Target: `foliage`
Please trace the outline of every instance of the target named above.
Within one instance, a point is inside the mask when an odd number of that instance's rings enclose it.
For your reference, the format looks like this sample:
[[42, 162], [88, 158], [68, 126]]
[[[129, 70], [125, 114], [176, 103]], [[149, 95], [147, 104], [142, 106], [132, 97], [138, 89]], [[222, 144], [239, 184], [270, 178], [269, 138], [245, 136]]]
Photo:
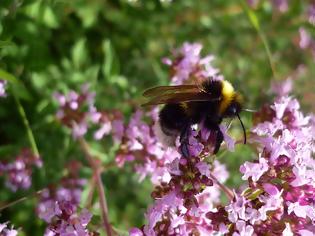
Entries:
[[[0, 204], [5, 205], [26, 195], [28, 199], [1, 211], [0, 223], [9, 222], [19, 229], [20, 235], [42, 235], [47, 225], [35, 215], [39, 199], [33, 193], [47, 187], [60, 188], [60, 182], [71, 172], [65, 167], [74, 160], [84, 163], [79, 169], [80, 177], [91, 181], [93, 173], [77, 140], [73, 138], [71, 131], [56, 115], [60, 104], [55, 98], [56, 93], [68, 94], [74, 91], [79, 93], [83, 85], [88, 84], [90, 91], [95, 92], [95, 100], [92, 107], [96, 107], [98, 112], [111, 114], [119, 111], [119, 116], [126, 124], [143, 101], [142, 91], [151, 86], [169, 84], [169, 70], [160, 60], [169, 55], [169, 51], [180, 46], [186, 41], [203, 43], [205, 52], [215, 55], [214, 65], [245, 97], [246, 108], [258, 109], [272, 97], [269, 89], [271, 81], [277, 81], [291, 77], [295, 82], [293, 93], [299, 99], [305, 112], [315, 112], [313, 84], [315, 73], [314, 27], [310, 2], [306, 1], [291, 0], [286, 11], [279, 11], [272, 1], [262, 0], [250, 6], [246, 1], [218, 0], [207, 1], [111, 0], [74, 1], [56, 0], [2, 0], [0, 7], [0, 79], [7, 81], [0, 84], [0, 94], [4, 85], [6, 97], [0, 97], [0, 130], [1, 134], [0, 149], [1, 163], [13, 162], [23, 148], [28, 147], [36, 157], [39, 152], [43, 167], [32, 169], [32, 185], [28, 190], [13, 191], [3, 186], [0, 198]], [[104, 170], [102, 176], [109, 208], [109, 218], [112, 225], [122, 233], [134, 226], [139, 227], [145, 223], [144, 212], [153, 201], [150, 196], [153, 186], [149, 180], [139, 183], [139, 177], [130, 164], [118, 169], [115, 163], [118, 146], [108, 135], [97, 141], [92, 134], [101, 127], [91, 126], [92, 132], [85, 135], [91, 154], [99, 157]], [[225, 185], [236, 189], [241, 183], [240, 164], [252, 159], [253, 151], [250, 145], [237, 145], [234, 153], [222, 150], [217, 157], [221, 163], [225, 163], [230, 174]], [[93, 215], [92, 222], [95, 231], [101, 214], [96, 193], [92, 197], [93, 206], [89, 209]], [[85, 184], [79, 208], [85, 208], [93, 185]], [[242, 117], [247, 129], [252, 126], [251, 113], [243, 113]], [[233, 125], [229, 132], [232, 137], [241, 137], [241, 130]], [[90, 107], [86, 104], [79, 112], [86, 112]], [[1, 178], [1, 185], [5, 186], [6, 178]], [[103, 126], [104, 121], [92, 124]]]

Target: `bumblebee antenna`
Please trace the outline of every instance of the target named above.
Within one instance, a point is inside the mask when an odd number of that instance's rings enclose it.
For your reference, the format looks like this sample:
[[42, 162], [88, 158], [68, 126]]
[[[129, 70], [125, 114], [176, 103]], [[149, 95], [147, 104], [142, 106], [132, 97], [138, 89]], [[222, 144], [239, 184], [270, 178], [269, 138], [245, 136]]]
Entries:
[[238, 113], [236, 114], [241, 124], [243, 131], [244, 140], [244, 144], [246, 144], [246, 131], [243, 123]]

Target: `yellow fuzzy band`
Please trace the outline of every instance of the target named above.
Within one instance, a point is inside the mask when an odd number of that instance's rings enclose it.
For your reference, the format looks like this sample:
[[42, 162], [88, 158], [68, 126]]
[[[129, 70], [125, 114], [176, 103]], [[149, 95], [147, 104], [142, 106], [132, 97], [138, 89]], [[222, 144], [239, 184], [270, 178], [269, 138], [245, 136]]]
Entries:
[[222, 99], [219, 108], [219, 113], [222, 115], [225, 111], [233, 99], [235, 94], [234, 88], [233, 87], [229, 81], [223, 80], [222, 83], [222, 89], [221, 93]]

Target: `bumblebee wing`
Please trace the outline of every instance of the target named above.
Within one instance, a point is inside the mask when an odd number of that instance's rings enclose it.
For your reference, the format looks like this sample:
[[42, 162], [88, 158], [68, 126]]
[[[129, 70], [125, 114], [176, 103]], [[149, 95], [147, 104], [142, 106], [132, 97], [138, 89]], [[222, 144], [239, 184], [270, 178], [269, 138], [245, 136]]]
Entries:
[[200, 92], [200, 88], [196, 85], [178, 85], [176, 86], [160, 86], [151, 88], [144, 91], [143, 96], [148, 97], [153, 97], [166, 94], [169, 93], [177, 93], [182, 92], [180, 93], [187, 92], [185, 93], [191, 92], [191, 93], [195, 92], [196, 93]]
[[146, 103], [141, 105], [143, 106], [147, 106], [163, 104], [174, 103], [188, 102], [195, 101], [217, 101], [221, 99], [219, 98], [210, 98], [212, 97], [208, 94], [201, 92], [196, 93], [188, 92], [179, 93], [165, 94], [163, 95], [154, 97]]

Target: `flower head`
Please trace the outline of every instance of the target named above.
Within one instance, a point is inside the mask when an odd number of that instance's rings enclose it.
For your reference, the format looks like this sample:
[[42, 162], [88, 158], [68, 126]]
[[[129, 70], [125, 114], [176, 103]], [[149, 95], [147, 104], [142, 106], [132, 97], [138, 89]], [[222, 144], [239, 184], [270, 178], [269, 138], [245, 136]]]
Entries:
[[174, 60], [168, 59], [164, 59], [164, 63], [170, 66], [171, 70], [171, 77], [172, 84], [176, 85], [181, 84], [188, 82], [192, 82], [193, 78], [197, 80], [203, 78], [210, 78], [223, 79], [223, 76], [219, 74], [219, 70], [213, 67], [212, 63], [214, 59], [214, 55], [208, 55], [202, 58], [200, 54], [202, 49], [202, 45], [198, 43], [184, 43], [182, 47], [176, 50], [174, 50], [173, 54]]
[[0, 235], [3, 236], [1, 235], [6, 236], [16, 236], [18, 235], [18, 231], [14, 229], [12, 228], [14, 227], [8, 228], [7, 224], [8, 226], [8, 222], [5, 223], [0, 223]]
[[80, 93], [71, 90], [65, 95], [57, 92], [53, 95], [58, 104], [59, 108], [56, 115], [59, 120], [67, 127], [71, 128], [73, 137], [76, 138], [84, 136], [92, 127], [97, 126], [96, 130], [93, 135], [95, 140], [99, 140], [107, 135], [112, 134], [115, 142], [121, 142], [122, 136], [124, 129], [121, 112], [116, 110], [108, 111], [99, 111], [95, 106], [95, 93], [90, 92], [88, 85], [83, 85], [81, 89]]
[[32, 172], [32, 168], [33, 166], [37, 167], [41, 167], [42, 166], [42, 162], [40, 158], [34, 155], [30, 149], [24, 149], [14, 158], [16, 159], [12, 162], [4, 162], [0, 163], [0, 173], [6, 177], [6, 181], [5, 183], [8, 188], [15, 192], [19, 189], [27, 189], [31, 186], [32, 182], [32, 178], [31, 176]]
[[[277, 93], [274, 103], [264, 105], [261, 110], [254, 115], [254, 126], [251, 130], [251, 143], [255, 144], [257, 148], [256, 160], [245, 162], [240, 169], [245, 183], [241, 190], [235, 190], [233, 194], [229, 193], [230, 201], [225, 206], [220, 204], [218, 186], [224, 189], [219, 183], [225, 181], [222, 174], [215, 169], [222, 165], [210, 159], [216, 140], [217, 132], [209, 131], [201, 124], [191, 128], [188, 138], [189, 157], [181, 155], [181, 151], [171, 158], [165, 158], [165, 149], [155, 137], [152, 127], [143, 121], [140, 112], [135, 114], [130, 121], [129, 136], [126, 142], [132, 150], [133, 160], [137, 160], [140, 155], [144, 164], [137, 164], [141, 169], [145, 165], [159, 181], [155, 182], [155, 188], [151, 195], [155, 201], [146, 213], [147, 223], [140, 229], [132, 229], [130, 235], [210, 235], [222, 234], [237, 235], [263, 235], [266, 231], [273, 235], [281, 235], [285, 233], [295, 235], [303, 233], [308, 234], [315, 232], [314, 225], [315, 213], [315, 182], [313, 177], [315, 173], [314, 162], [315, 141], [313, 133], [315, 129], [315, 120], [313, 116], [304, 116], [300, 109], [299, 102], [288, 94], [292, 88], [292, 82], [288, 80], [281, 84], [273, 85], [273, 91]], [[166, 61], [174, 68], [176, 81], [182, 81], [190, 78], [192, 71], [194, 76], [205, 75], [197, 69], [193, 70], [191, 65], [200, 60], [198, 56], [202, 47], [198, 45], [185, 45], [182, 49], [182, 53], [187, 62], [178, 57], [178, 61]], [[220, 130], [229, 149], [233, 149], [234, 141], [226, 133], [227, 129], [223, 125]], [[177, 141], [174, 146], [180, 150], [181, 144]]]
[[6, 91], [7, 81], [3, 80], [2, 80], [0, 78], [0, 97], [6, 97], [7, 95], [5, 89]]

